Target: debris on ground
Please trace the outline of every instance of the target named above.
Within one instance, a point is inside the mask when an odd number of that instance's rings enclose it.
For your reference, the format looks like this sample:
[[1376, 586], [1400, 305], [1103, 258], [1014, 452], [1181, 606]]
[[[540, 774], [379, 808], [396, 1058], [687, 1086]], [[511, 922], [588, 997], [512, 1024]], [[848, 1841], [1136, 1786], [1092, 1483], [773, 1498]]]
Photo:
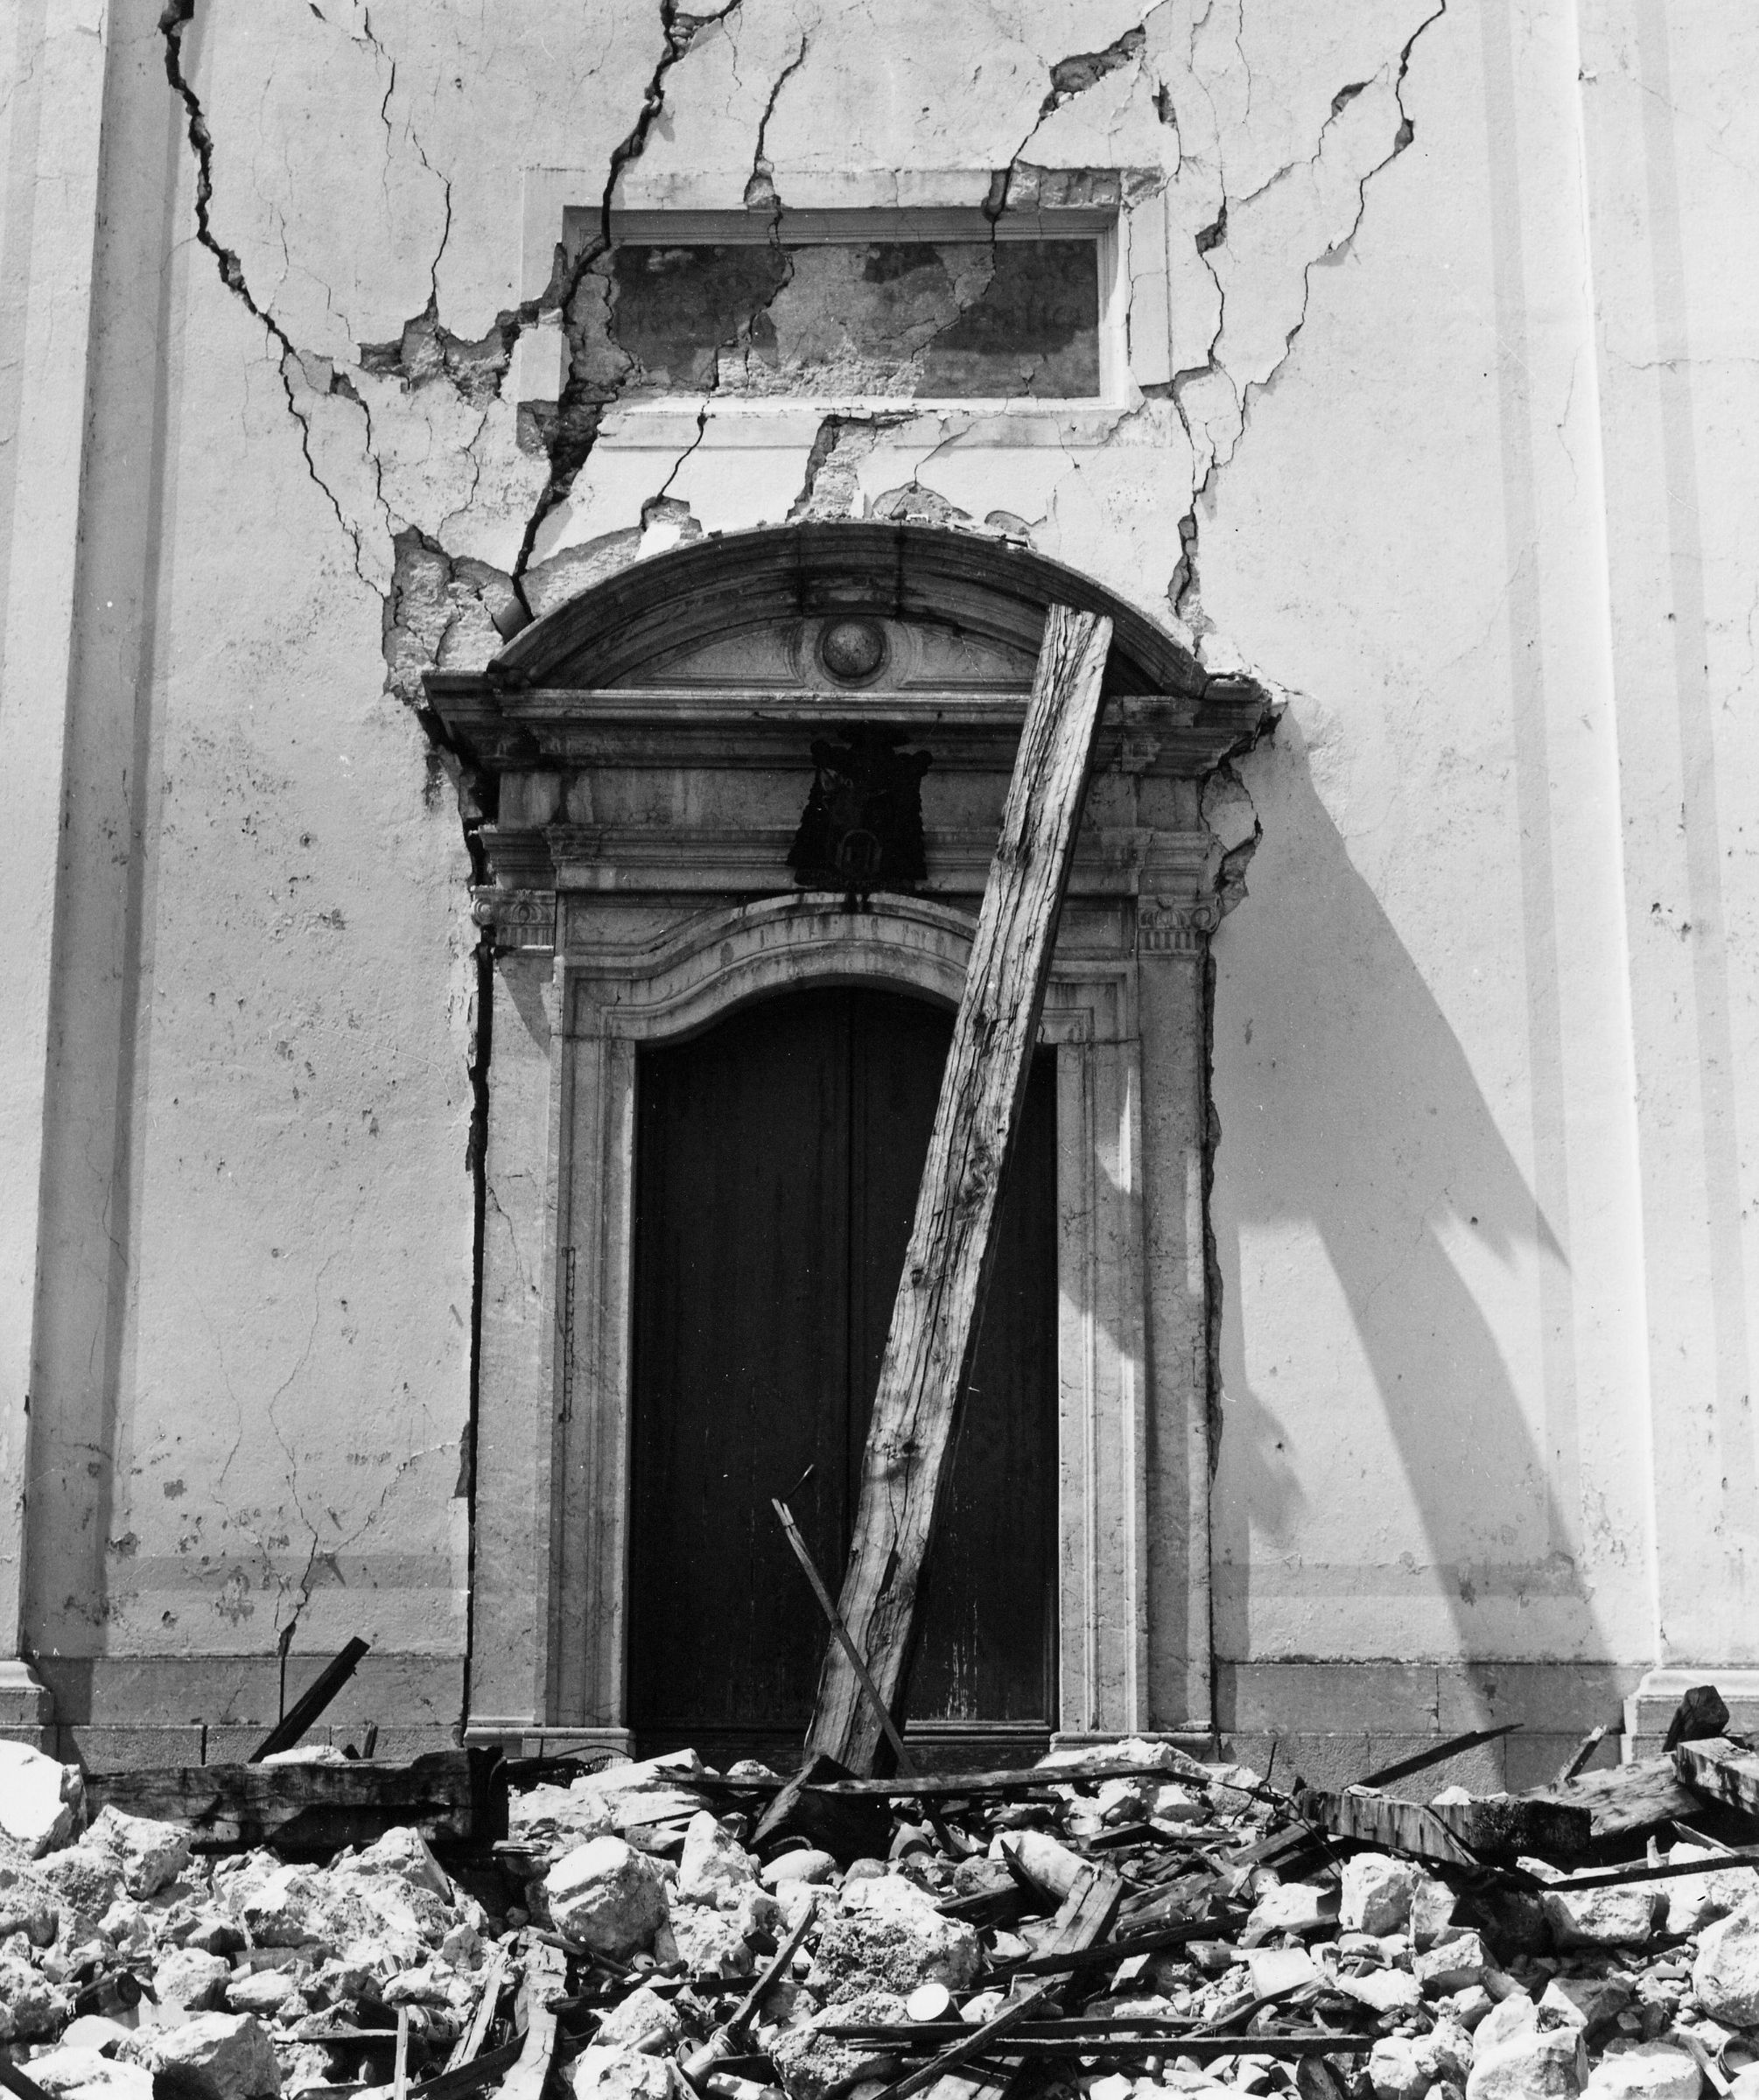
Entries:
[[591, 1768], [584, 1759], [510, 1766], [505, 1838], [439, 1849], [407, 1824], [319, 1860], [221, 1844], [210, 1830], [90, 1804], [76, 1772], [12, 1744], [0, 1769], [0, 2082], [26, 2100], [260, 2100], [301, 2092], [392, 2100], [1123, 2100], [1287, 2094], [1302, 2100], [1759, 2100], [1759, 1857], [1753, 1750], [1734, 1738], [1691, 1735], [1665, 1760], [1594, 1771], [1523, 1796], [1412, 1796], [1419, 1775], [1482, 1734], [1326, 1795], [1146, 1739], [1052, 1756], [1027, 1770], [853, 1780], [823, 1757], [791, 1778], [748, 1761], [716, 1773], [691, 1752]]

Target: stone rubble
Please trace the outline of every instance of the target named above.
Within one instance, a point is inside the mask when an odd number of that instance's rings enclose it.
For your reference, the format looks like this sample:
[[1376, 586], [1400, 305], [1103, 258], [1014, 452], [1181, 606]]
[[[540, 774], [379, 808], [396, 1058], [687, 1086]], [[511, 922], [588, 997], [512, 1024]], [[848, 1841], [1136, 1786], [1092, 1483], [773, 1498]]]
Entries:
[[[748, 1764], [718, 1775], [689, 1752], [556, 1778], [559, 1760], [510, 1796], [508, 1840], [451, 1872], [411, 1828], [324, 1861], [194, 1850], [186, 1830], [104, 1809], [81, 1830], [78, 1786], [14, 1759], [28, 1780], [0, 1835], [0, 2049], [53, 2100], [265, 2100], [338, 2089], [388, 2100], [398, 2022], [408, 2028], [411, 2090], [442, 2068], [496, 1976], [483, 2049], [515, 2040], [528, 1963], [548, 1947], [559, 2037], [549, 2095], [586, 2100], [877, 2100], [882, 2087], [1042, 1978], [1011, 1973], [1049, 1937], [1053, 1913], [1104, 1865], [1181, 1937], [1078, 1970], [1052, 2016], [1160, 2020], [1150, 2040], [1037, 2059], [1027, 2077], [1032, 2100], [1759, 2100], [1759, 1877], [1745, 1866], [1599, 1888], [1573, 1886], [1582, 1862], [1526, 1860], [1528, 1895], [1501, 1884], [1479, 1895], [1424, 1863], [1362, 1847], [1284, 1878], [1255, 1842], [1288, 1826], [1287, 1801], [1238, 1766], [1199, 1763], [1162, 1742], [1055, 1754], [1031, 1801], [993, 1793], [920, 1804], [902, 1800], [874, 1826], [875, 1850], [851, 1858], [792, 1836], [753, 1851], [753, 1830], [778, 1778]], [[737, 2037], [725, 2032], [741, 2000], [802, 1920], [804, 1936]], [[1335, 2036], [1336, 2046], [1303, 2062], [1252, 2044], [1274, 2034]], [[940, 2039], [906, 2042], [843, 2029], [940, 2022]], [[1185, 2051], [1181, 2034], [1232, 2023], [1227, 2050]], [[1685, 1866], [1720, 1857], [1694, 1837], [1678, 1838], [1664, 1862]], [[1145, 1777], [1083, 1779], [1101, 1758], [1146, 1767]]]

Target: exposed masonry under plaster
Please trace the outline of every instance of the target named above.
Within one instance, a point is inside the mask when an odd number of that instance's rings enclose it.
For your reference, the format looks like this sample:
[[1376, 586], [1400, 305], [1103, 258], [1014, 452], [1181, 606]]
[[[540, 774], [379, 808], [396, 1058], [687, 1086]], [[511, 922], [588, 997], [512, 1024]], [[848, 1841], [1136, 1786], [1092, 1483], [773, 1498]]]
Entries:
[[[482, 417], [501, 396], [519, 339], [547, 313], [560, 312], [571, 354], [568, 380], [551, 415], [522, 414], [521, 446], [541, 445], [548, 467], [510, 571], [447, 551], [444, 536], [398, 517], [385, 492], [385, 461], [365, 390], [331, 360], [303, 351], [249, 284], [240, 256], [215, 233], [211, 119], [183, 69], [183, 43], [197, 0], [170, 0], [162, 18], [167, 78], [184, 105], [196, 170], [195, 228], [226, 285], [268, 332], [308, 472], [349, 540], [356, 576], [382, 599], [388, 690], [416, 705], [423, 670], [436, 665], [476, 668], [543, 606], [634, 557], [656, 526], [669, 542], [701, 533], [688, 508], [668, 494], [688, 458], [705, 441], [719, 374], [701, 396], [694, 434], [625, 529], [556, 561], [556, 578], [541, 578], [532, 559], [542, 526], [578, 481], [627, 376], [594, 366], [578, 310], [611, 244], [611, 206], [626, 168], [641, 158], [666, 103], [668, 79], [705, 32], [739, 12], [742, 0], [697, 16], [661, 0], [662, 48], [633, 125], [609, 154], [596, 234], [569, 258], [561, 248], [543, 293], [500, 314], [487, 334], [471, 341], [445, 329], [439, 314], [439, 270], [452, 232], [452, 179], [414, 148], [445, 191], [445, 222], [430, 273], [430, 301], [393, 342], [358, 346], [359, 372], [399, 384], [408, 395], [444, 386]], [[1201, 603], [1197, 554], [1202, 515], [1216, 502], [1217, 479], [1245, 435], [1253, 396], [1274, 382], [1308, 318], [1314, 269], [1347, 251], [1363, 221], [1370, 182], [1407, 148], [1415, 132], [1401, 94], [1419, 38], [1447, 9], [1440, 0], [1399, 46], [1389, 85], [1397, 118], [1389, 146], [1358, 172], [1349, 223], [1300, 261], [1300, 304], [1266, 371], [1237, 373], [1228, 362], [1229, 295], [1222, 268], [1230, 224], [1303, 166], [1292, 161], [1244, 195], [1230, 196], [1217, 161], [1214, 213], [1192, 242], [1214, 288], [1214, 325], [1201, 363], [1183, 366], [1107, 421], [1106, 446], [1163, 397], [1170, 402], [1193, 451], [1194, 482], [1165, 586], [1168, 609], [1203, 648], [1209, 632]], [[792, 518], [860, 515], [859, 459], [911, 419], [906, 409], [826, 414], [806, 454]], [[993, 222], [1016, 200], [1024, 178], [1043, 179], [1029, 157], [1044, 124], [1107, 79], [1144, 64], [1153, 11], [1103, 50], [1055, 62], [1034, 126], [992, 181], [985, 207]], [[925, 446], [908, 481], [872, 500], [867, 514], [922, 520], [1028, 540], [1037, 522], [995, 509], [978, 522], [922, 479], [957, 431]], [[373, 488], [374, 516], [352, 516], [313, 456], [313, 417], [326, 398], [345, 402], [361, 416], [360, 448]], [[771, 237], [780, 248], [786, 213], [766, 146], [779, 100], [809, 60], [805, 30], [773, 82], [755, 134], [746, 205], [771, 213]], [[1255, 812], [1242, 836], [1216, 838], [1213, 878], [1226, 908], [1244, 894], [1244, 871], [1260, 832]], [[1320, 170], [1332, 130], [1358, 104], [1369, 83], [1358, 79], [1341, 85], [1305, 168]], [[478, 1206], [491, 1199], [480, 1168], [487, 1043], [480, 1038], [473, 1065]], [[1153, 96], [1159, 119], [1177, 133], [1176, 95], [1163, 78]], [[438, 724], [419, 710], [438, 762], [457, 776]], [[466, 842], [475, 860], [477, 816], [463, 798]], [[1219, 423], [1203, 398], [1219, 389], [1233, 404]], [[1219, 1317], [1219, 1282], [1209, 1248], [1213, 1317]], [[1206, 13], [1190, 32], [1193, 73]], [[371, 45], [396, 76], [396, 61], [368, 32]], [[786, 289], [794, 271], [785, 265], [771, 298]], [[389, 87], [381, 112], [390, 140]]]

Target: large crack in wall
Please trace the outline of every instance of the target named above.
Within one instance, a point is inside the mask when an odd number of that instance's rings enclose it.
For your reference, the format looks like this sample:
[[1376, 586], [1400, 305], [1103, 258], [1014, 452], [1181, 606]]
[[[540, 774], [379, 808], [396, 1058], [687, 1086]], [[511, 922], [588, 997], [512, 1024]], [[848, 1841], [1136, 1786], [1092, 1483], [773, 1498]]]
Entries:
[[[532, 615], [636, 558], [703, 532], [688, 485], [727, 390], [718, 345], [687, 438], [607, 527], [579, 497], [638, 369], [606, 324], [613, 207], [659, 140], [671, 165], [691, 159], [675, 90], [715, 58], [755, 101], [741, 200], [763, 219], [777, 266], [743, 318], [748, 341], [795, 286], [787, 243], [790, 176], [778, 128], [834, 76], [844, 27], [830, 6], [797, 15], [758, 90], [739, 76], [741, 0], [699, 15], [660, 0], [655, 48], [627, 127], [608, 149], [588, 237], [556, 247], [550, 278], [539, 294], [498, 308], [486, 329], [446, 326], [443, 274], [472, 172], [391, 115], [410, 69], [359, 9], [353, 25], [313, 5], [309, 14], [374, 70], [388, 181], [406, 154], [435, 191], [426, 303], [389, 337], [326, 294], [331, 339], [305, 343], [277, 301], [296, 265], [327, 286], [326, 252], [347, 231], [310, 222], [280, 236], [287, 266], [270, 292], [254, 278], [247, 238], [229, 235], [218, 143], [259, 119], [199, 88], [202, 38], [225, 24], [198, 0], [169, 0], [160, 21], [167, 80], [179, 102], [194, 172], [194, 235], [228, 290], [263, 326], [305, 468], [346, 538], [353, 574], [379, 608], [387, 687], [423, 724], [435, 797], [451, 779], [475, 873], [481, 810], [422, 696], [424, 670], [480, 668]], [[1201, 535], [1259, 400], [1286, 369], [1313, 312], [1317, 274], [1344, 257], [1364, 225], [1372, 186], [1416, 137], [1404, 92], [1416, 51], [1447, 0], [1384, 0], [1312, 31], [1298, 51], [1244, 0], [1161, 0], [1095, 50], [1049, 58], [985, 192], [992, 233], [1006, 214], [1085, 198], [1118, 203], [1126, 221], [1159, 209], [1167, 228], [1164, 259], [1130, 260], [1126, 320], [1139, 379], [1093, 441], [1062, 438], [992, 501], [968, 500], [971, 450], [996, 419], [993, 407], [918, 409], [909, 401], [829, 409], [799, 452], [788, 518], [914, 518], [1065, 553], [1076, 521], [1118, 480], [1153, 481], [1157, 497], [1139, 544], [1124, 534], [1107, 580], [1143, 598], [1142, 576], [1160, 578], [1158, 607], [1209, 668], [1250, 677], [1204, 615], [1201, 586]], [[1240, 898], [1260, 827], [1236, 771], [1225, 766], [1204, 790], [1213, 846], [1209, 878], [1225, 910]], [[566, 362], [554, 403], [513, 399], [522, 348], [559, 327]], [[473, 1039], [471, 1158], [481, 1260], [487, 1039]], [[323, 1557], [316, 1528], [290, 1626], [305, 1608]], [[1211, 1319], [1220, 1321], [1220, 1283], [1210, 1243]], [[488, 948], [478, 945], [479, 997], [486, 1000]]]

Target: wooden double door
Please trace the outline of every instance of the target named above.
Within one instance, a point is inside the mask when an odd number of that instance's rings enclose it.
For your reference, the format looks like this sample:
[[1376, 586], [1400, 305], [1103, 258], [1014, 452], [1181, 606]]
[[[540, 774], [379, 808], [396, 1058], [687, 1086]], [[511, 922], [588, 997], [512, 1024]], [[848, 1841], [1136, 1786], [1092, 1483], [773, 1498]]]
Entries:
[[[860, 1456], [949, 1043], [952, 1016], [930, 1004], [884, 990], [839, 989], [791, 993], [744, 1008], [684, 1044], [642, 1051], [638, 1068], [628, 1701], [641, 1753], [691, 1744], [712, 1759], [797, 1754], [828, 1631], [771, 1508], [771, 1496], [788, 1497], [833, 1595], [840, 1586], [858, 1496]], [[999, 1215], [998, 1256], [962, 1415], [950, 1495], [928, 1572], [926, 1617], [910, 1678], [908, 1717], [1003, 1738], [1050, 1731], [1055, 1696], [1057, 1320], [1055, 1082], [1051, 1054], [1037, 1058]]]

